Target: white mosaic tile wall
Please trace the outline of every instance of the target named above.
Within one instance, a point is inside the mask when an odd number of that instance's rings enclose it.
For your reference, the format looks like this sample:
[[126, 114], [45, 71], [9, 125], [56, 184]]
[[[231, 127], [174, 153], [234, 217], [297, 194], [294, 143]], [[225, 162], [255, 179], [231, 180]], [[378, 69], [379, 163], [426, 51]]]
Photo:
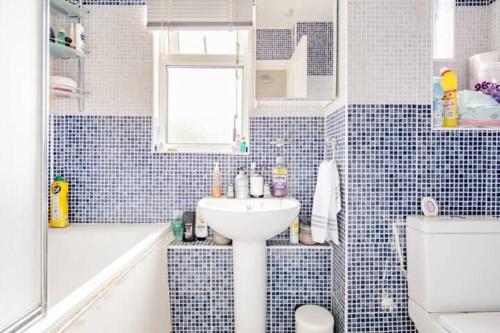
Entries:
[[490, 49], [500, 49], [500, 2], [498, 0], [489, 5], [489, 17], [490, 35], [490, 39], [489, 41], [490, 45]]
[[468, 63], [469, 57], [475, 54], [488, 51], [489, 47], [489, 31], [488, 16], [489, 10], [488, 6], [456, 6], [455, 49], [455, 57], [454, 61], [434, 61], [433, 76], [439, 76], [441, 67], [451, 67], [457, 74], [459, 81], [459, 89], [466, 89], [468, 82]]
[[[151, 32], [146, 29], [146, 6], [88, 6], [90, 13], [84, 17], [84, 25], [87, 35], [86, 49], [90, 52], [84, 59], [84, 85], [89, 94], [85, 101], [85, 115], [111, 115], [146, 116], [151, 114], [152, 106], [151, 88], [152, 40]], [[75, 66], [76, 60], [57, 60], [52, 62], [53, 66], [51, 72], [76, 78]], [[75, 106], [74, 101], [68, 100], [58, 100], [52, 104], [54, 114], [78, 114], [78, 110]]]
[[348, 102], [353, 104], [372, 103], [429, 103], [431, 90], [428, 85], [431, 73], [431, 31], [430, 18], [432, 6], [430, 0], [390, 0], [384, 1], [348, 0], [348, 19]]

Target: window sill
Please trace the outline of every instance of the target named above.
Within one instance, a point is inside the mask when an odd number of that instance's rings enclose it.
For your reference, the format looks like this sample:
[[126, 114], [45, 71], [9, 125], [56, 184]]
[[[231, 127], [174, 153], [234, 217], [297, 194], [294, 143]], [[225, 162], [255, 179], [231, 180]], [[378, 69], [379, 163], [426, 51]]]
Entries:
[[250, 152], [237, 152], [233, 151], [231, 146], [221, 145], [175, 145], [155, 144], [152, 149], [154, 153], [182, 154], [216, 154], [229, 155], [246, 156], [250, 155]]

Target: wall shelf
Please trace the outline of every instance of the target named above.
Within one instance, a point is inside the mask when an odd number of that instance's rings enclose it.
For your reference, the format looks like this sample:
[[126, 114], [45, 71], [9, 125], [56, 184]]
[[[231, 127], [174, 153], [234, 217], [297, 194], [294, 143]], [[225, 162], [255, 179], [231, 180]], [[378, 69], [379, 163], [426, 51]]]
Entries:
[[79, 17], [82, 15], [83, 11], [82, 12], [82, 7], [69, 1], [65, 0], [50, 0], [50, 7], [52, 11], [66, 16], [73, 17]]
[[467, 126], [462, 126], [453, 128], [445, 127], [433, 127], [432, 130], [435, 131], [500, 131], [500, 127], [493, 126], [491, 127], [487, 127]]
[[57, 90], [55, 89], [50, 89], [50, 96], [53, 98], [73, 98], [77, 99], [84, 98], [86, 94], [86, 93], [78, 91], [74, 92]]
[[[77, 73], [78, 88], [75, 92], [67, 91], [50, 90], [50, 95], [52, 99], [63, 98], [73, 98], [78, 100], [78, 110], [83, 113], [84, 107], [84, 98], [86, 94], [84, 88], [83, 72], [84, 60], [86, 53], [84, 50], [69, 47], [64, 44], [60, 44], [56, 42], [49, 42], [50, 57], [57, 59], [74, 59], [77, 63]], [[87, 13], [83, 6], [83, 0], [50, 0], [50, 8], [52, 13], [60, 14], [65, 17], [71, 19], [73, 23], [77, 23], [82, 24], [82, 16]], [[54, 22], [50, 22], [52, 25]]]
[[54, 42], [49, 42], [50, 55], [55, 58], [68, 59], [73, 59], [80, 58], [85, 56], [85, 54], [82, 50], [76, 49]]

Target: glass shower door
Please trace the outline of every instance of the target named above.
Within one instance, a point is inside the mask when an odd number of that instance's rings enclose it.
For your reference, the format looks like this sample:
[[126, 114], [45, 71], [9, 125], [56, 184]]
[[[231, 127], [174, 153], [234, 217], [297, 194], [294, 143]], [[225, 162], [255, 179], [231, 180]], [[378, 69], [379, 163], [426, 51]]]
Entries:
[[45, 262], [46, 252], [45, 240], [47, 222], [46, 177], [46, 123], [46, 88], [47, 50], [45, 41], [46, 35], [47, 4], [45, 0], [18, 0], [14, 1], [0, 1], [0, 247], [0, 332], [12, 332], [44, 314], [46, 300], [46, 266]]

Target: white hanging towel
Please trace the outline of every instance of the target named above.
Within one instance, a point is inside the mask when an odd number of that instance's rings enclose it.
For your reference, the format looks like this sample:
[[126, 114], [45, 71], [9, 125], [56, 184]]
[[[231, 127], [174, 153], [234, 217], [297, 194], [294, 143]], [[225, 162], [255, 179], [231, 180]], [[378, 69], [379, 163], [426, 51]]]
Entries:
[[332, 160], [331, 162], [332, 166], [332, 184], [328, 220], [329, 238], [327, 235], [327, 240], [331, 239], [335, 245], [339, 245], [338, 224], [337, 219], [337, 215], [341, 209], [341, 200], [340, 183], [340, 179], [336, 161]]
[[313, 240], [318, 243], [323, 243], [326, 241], [328, 230], [328, 222], [330, 206], [330, 202], [332, 191], [333, 180], [332, 178], [333, 174], [332, 161], [322, 161], [318, 170], [317, 182], [315, 190], [314, 197], [311, 220], [311, 231]]
[[333, 159], [332, 161], [324, 161], [320, 164], [314, 198], [311, 221], [312, 236], [314, 241], [318, 243], [323, 243], [331, 239], [337, 246], [339, 244], [337, 216], [341, 209], [340, 184], [340, 179], [336, 163]]

